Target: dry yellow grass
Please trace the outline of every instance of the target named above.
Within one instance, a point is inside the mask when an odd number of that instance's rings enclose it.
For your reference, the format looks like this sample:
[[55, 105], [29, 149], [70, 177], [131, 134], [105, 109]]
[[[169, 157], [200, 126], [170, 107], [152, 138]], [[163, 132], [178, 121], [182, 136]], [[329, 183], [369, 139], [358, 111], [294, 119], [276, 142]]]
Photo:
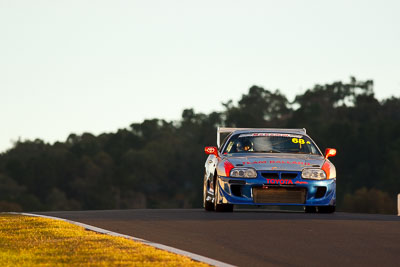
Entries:
[[6, 214], [0, 214], [0, 266], [30, 266], [34, 265], [47, 266], [208, 266], [208, 265], [194, 261], [186, 257], [167, 252], [120, 237], [115, 237], [101, 234], [85, 230], [81, 227], [66, 222], [43, 218]]

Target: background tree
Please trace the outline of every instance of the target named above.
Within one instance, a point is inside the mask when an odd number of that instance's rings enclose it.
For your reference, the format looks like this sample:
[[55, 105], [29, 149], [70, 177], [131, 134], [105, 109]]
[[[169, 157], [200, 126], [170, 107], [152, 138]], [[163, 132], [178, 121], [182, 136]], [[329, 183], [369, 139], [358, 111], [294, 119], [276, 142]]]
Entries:
[[321, 148], [334, 147], [338, 149], [338, 155], [332, 159], [337, 168], [338, 208], [344, 211], [394, 213], [396, 194], [400, 192], [400, 119], [400, 99], [394, 97], [378, 101], [374, 95], [372, 81], [361, 81], [351, 78], [349, 82], [335, 82], [331, 84], [317, 85], [296, 96], [292, 104], [279, 90], [271, 91], [254, 85], [237, 103], [229, 100], [223, 104], [223, 111], [207, 114], [197, 113], [192, 109], [184, 109], [181, 120], [173, 121], [153, 119], [131, 124], [129, 128], [121, 129], [114, 133], [101, 134], [97, 136], [87, 133], [81, 135], [71, 134], [66, 141], [49, 144], [41, 140], [15, 142], [13, 148], [0, 155], [0, 211], [15, 210], [13, 211], [147, 208], [179, 208], [200, 207], [202, 203], [202, 182], [206, 156], [203, 152], [204, 146], [216, 144], [216, 126], [305, 128]]

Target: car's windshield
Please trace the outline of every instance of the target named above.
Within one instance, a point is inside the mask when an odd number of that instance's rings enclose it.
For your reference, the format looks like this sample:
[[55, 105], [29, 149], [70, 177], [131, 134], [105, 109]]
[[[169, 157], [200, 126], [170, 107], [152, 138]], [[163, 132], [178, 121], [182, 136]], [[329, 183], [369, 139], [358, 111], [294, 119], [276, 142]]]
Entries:
[[294, 134], [274, 133], [247, 133], [243, 134], [239, 134], [232, 136], [224, 149], [223, 153], [291, 153], [312, 154], [316, 154], [320, 155], [320, 153], [312, 141], [306, 136]]

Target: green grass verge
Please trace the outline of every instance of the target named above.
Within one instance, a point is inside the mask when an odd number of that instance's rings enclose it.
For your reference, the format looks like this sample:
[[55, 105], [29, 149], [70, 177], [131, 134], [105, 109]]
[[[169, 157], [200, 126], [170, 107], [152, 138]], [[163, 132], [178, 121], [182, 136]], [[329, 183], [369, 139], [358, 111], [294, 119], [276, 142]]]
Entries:
[[18, 215], [4, 214], [0, 214], [0, 266], [30, 266], [34, 265], [47, 266], [210, 266], [208, 265], [194, 261], [189, 258], [154, 248], [147, 245], [120, 237], [111, 236], [88, 231], [81, 227], [66, 222], [44, 218]]

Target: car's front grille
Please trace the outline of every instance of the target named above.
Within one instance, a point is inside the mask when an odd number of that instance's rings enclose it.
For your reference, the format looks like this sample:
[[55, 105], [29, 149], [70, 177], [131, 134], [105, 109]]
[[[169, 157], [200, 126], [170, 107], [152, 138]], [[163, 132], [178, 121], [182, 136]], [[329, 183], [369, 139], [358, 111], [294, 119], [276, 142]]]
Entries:
[[281, 178], [284, 179], [293, 179], [297, 178], [298, 174], [299, 173], [281, 173]]
[[279, 179], [279, 175], [278, 173], [268, 172], [264, 172], [261, 174], [264, 178], [271, 179]]
[[254, 203], [263, 203], [267, 204], [272, 203], [277, 203], [300, 204], [304, 204], [306, 197], [306, 188], [298, 187], [253, 187], [253, 197]]
[[262, 177], [269, 179], [294, 179], [298, 177], [299, 176], [299, 172], [263, 172], [261, 173]]

